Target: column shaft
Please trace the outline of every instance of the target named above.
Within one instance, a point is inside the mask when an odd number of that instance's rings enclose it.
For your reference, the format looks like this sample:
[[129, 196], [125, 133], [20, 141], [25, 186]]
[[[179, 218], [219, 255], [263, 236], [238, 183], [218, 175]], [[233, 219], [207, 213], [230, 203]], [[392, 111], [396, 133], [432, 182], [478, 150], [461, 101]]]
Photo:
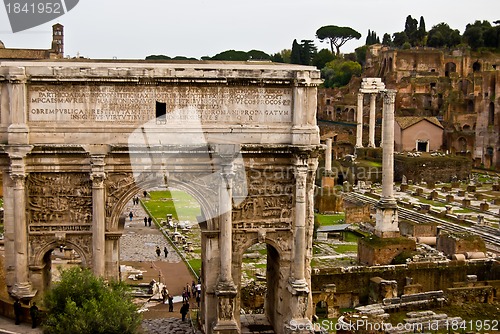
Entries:
[[25, 175], [13, 175], [14, 183], [14, 225], [15, 243], [14, 241], [16, 264], [16, 284], [24, 284], [28, 282], [28, 266], [27, 245], [28, 241], [27, 234], [26, 209], [25, 196]]
[[384, 102], [385, 108], [383, 117], [384, 119], [383, 155], [382, 168], [383, 171], [382, 176], [382, 199], [393, 199], [394, 165], [394, 104], [396, 91], [391, 90], [387, 90], [384, 95]]
[[93, 237], [93, 271], [96, 276], [105, 276], [105, 255], [106, 251], [105, 244], [105, 196], [104, 181], [105, 177], [104, 168], [104, 155], [92, 155], [92, 171], [91, 178], [93, 182], [92, 187], [92, 201], [93, 213], [92, 217], [93, 219], [92, 223], [93, 225], [92, 229]]
[[294, 231], [294, 249], [293, 274], [295, 283], [301, 283], [306, 284], [305, 279], [305, 251], [306, 247], [305, 234], [306, 208], [306, 187], [307, 165], [300, 165], [296, 167], [296, 195]]
[[370, 104], [369, 125], [369, 141], [368, 146], [371, 147], [375, 147], [375, 128], [376, 108], [376, 93], [371, 93], [370, 96]]
[[329, 138], [327, 139], [326, 140], [325, 162], [325, 173], [331, 173], [332, 169], [331, 167], [332, 165], [332, 140], [333, 139]]
[[220, 233], [220, 261], [221, 259], [220, 268], [220, 282], [229, 283], [233, 283], [232, 274], [232, 215], [232, 183], [234, 175], [231, 164], [227, 165], [224, 165], [222, 170], [221, 177], [219, 200], [220, 215], [219, 219]]
[[362, 143], [363, 125], [363, 93], [359, 92], [357, 98], [358, 96], [357, 111], [357, 115], [356, 120], [357, 124], [356, 129], [356, 142], [355, 146], [358, 147], [363, 147]]

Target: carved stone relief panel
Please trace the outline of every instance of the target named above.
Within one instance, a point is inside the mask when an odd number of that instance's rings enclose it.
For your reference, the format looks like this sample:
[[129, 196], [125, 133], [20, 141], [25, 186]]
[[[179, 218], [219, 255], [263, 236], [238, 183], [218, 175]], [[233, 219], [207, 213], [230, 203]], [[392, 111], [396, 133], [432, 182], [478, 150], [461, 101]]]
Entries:
[[111, 216], [114, 208], [119, 201], [130, 189], [130, 188], [135, 186], [135, 182], [134, 177], [132, 173], [123, 172], [121, 173], [108, 173], [105, 181], [104, 182], [105, 187], [107, 196], [106, 197], [106, 203], [105, 207], [107, 220]]
[[[40, 232], [52, 232], [59, 231], [88, 230], [84, 225], [90, 225], [92, 222], [92, 189], [90, 177], [87, 173], [29, 173], [26, 183], [28, 222], [29, 233]], [[83, 226], [76, 229], [75, 225]]]

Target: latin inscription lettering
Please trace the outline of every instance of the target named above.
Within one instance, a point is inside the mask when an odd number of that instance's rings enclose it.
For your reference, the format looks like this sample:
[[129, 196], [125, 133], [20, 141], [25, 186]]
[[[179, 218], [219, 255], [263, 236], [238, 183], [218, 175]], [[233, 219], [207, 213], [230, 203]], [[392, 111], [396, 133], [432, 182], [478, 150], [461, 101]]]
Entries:
[[156, 102], [166, 103], [166, 114], [156, 121], [159, 124], [177, 121], [196, 121], [202, 124], [216, 122], [239, 123], [288, 123], [292, 122], [291, 99], [291, 88], [219, 87], [158, 86], [160, 87], [107, 85], [98, 86], [84, 85], [59, 86], [53, 85], [34, 85], [29, 87], [29, 121], [34, 122], [54, 121], [65, 122], [104, 122], [143, 123], [154, 119]]

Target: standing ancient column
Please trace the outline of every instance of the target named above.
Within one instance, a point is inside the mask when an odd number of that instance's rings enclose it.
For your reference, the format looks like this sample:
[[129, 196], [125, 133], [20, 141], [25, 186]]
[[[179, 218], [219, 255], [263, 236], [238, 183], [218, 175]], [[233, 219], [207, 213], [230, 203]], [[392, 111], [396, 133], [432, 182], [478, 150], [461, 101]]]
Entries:
[[105, 178], [104, 165], [105, 167], [104, 159], [105, 155], [101, 154], [91, 155], [92, 169], [91, 177], [92, 181], [92, 224], [93, 256], [93, 271], [96, 276], [105, 276], [105, 251], [106, 253], [105, 244], [105, 193], [104, 182]]
[[368, 147], [370, 147], [374, 148], [375, 146], [375, 128], [376, 108], [376, 93], [371, 93], [370, 96], [370, 104], [369, 125], [369, 140]]
[[294, 280], [292, 286], [296, 289], [307, 289], [307, 283], [305, 279], [305, 255], [306, 243], [305, 236], [306, 214], [306, 181], [308, 166], [299, 161], [295, 169], [296, 184], [295, 199], [295, 209], [294, 232], [294, 248], [293, 269], [292, 271]]
[[386, 238], [390, 238], [399, 236], [397, 204], [393, 194], [394, 174], [394, 106], [396, 90], [387, 90], [383, 92], [384, 103], [383, 126], [384, 124], [383, 133], [382, 174], [382, 195], [379, 201], [376, 205], [376, 219], [375, 234], [380, 237]]
[[326, 140], [325, 160], [325, 174], [330, 174], [332, 171], [332, 167], [331, 169], [332, 163], [332, 140], [333, 139], [329, 138], [327, 139]]
[[235, 155], [239, 152], [239, 148], [234, 145], [218, 145], [217, 150], [220, 156], [221, 168], [219, 188], [219, 229], [220, 271], [215, 293], [218, 299], [217, 316], [217, 320], [212, 333], [223, 334], [229, 334], [238, 333], [238, 325], [236, 322], [234, 313], [235, 307], [235, 298], [237, 294], [237, 290], [232, 277], [232, 218], [233, 182], [235, 175], [233, 162]]
[[363, 127], [363, 93], [359, 92], [357, 96], [358, 100], [357, 107], [357, 111], [356, 124], [357, 122], [356, 129], [356, 142], [355, 147], [363, 147], [362, 143]]
[[393, 194], [394, 172], [394, 107], [396, 91], [394, 90], [386, 90], [384, 93], [384, 104], [386, 105], [384, 117], [384, 137], [383, 141], [382, 182], [382, 199], [393, 200], [394, 198]]
[[219, 218], [220, 232], [220, 250], [221, 256], [220, 271], [221, 269], [219, 280], [230, 285], [233, 285], [232, 270], [232, 219], [231, 215], [232, 211], [232, 191], [234, 175], [233, 167], [231, 162], [222, 165], [219, 201], [220, 214]]
[[10, 176], [13, 182], [13, 202], [14, 206], [13, 210], [14, 228], [14, 248], [16, 268], [15, 269], [15, 282], [11, 294], [19, 298], [29, 298], [34, 296], [37, 291], [33, 291], [31, 283], [29, 282], [28, 267], [28, 231], [26, 211], [26, 201], [25, 182], [26, 178], [24, 158], [29, 151], [31, 151], [32, 147], [23, 145], [10, 147], [6, 149], [11, 157]]

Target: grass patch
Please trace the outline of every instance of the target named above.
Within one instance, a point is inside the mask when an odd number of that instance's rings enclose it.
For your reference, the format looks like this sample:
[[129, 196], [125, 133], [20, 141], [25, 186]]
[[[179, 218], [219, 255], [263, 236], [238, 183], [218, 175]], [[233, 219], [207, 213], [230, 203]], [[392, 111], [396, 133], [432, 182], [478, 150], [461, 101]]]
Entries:
[[345, 236], [344, 241], [349, 242], [357, 242], [359, 237], [355, 234], [351, 232], [347, 231], [345, 234]]
[[201, 275], [201, 271], [202, 261], [201, 259], [190, 259], [192, 260], [188, 260], [189, 265], [190, 265], [197, 274], [199, 276]]
[[338, 253], [356, 252], [357, 252], [358, 246], [356, 245], [336, 245], [332, 248]]
[[345, 213], [338, 213], [340, 214], [328, 215], [316, 214], [315, 217], [320, 226], [326, 226], [330, 225], [343, 224], [345, 221]]
[[159, 220], [166, 219], [167, 214], [172, 214], [173, 219], [180, 220], [197, 221], [197, 218], [201, 213], [200, 207], [197, 201], [190, 195], [182, 191], [176, 190], [168, 190], [164, 191], [153, 191], [149, 193], [149, 199], [142, 199], [142, 204], [148, 209], [152, 216]]

